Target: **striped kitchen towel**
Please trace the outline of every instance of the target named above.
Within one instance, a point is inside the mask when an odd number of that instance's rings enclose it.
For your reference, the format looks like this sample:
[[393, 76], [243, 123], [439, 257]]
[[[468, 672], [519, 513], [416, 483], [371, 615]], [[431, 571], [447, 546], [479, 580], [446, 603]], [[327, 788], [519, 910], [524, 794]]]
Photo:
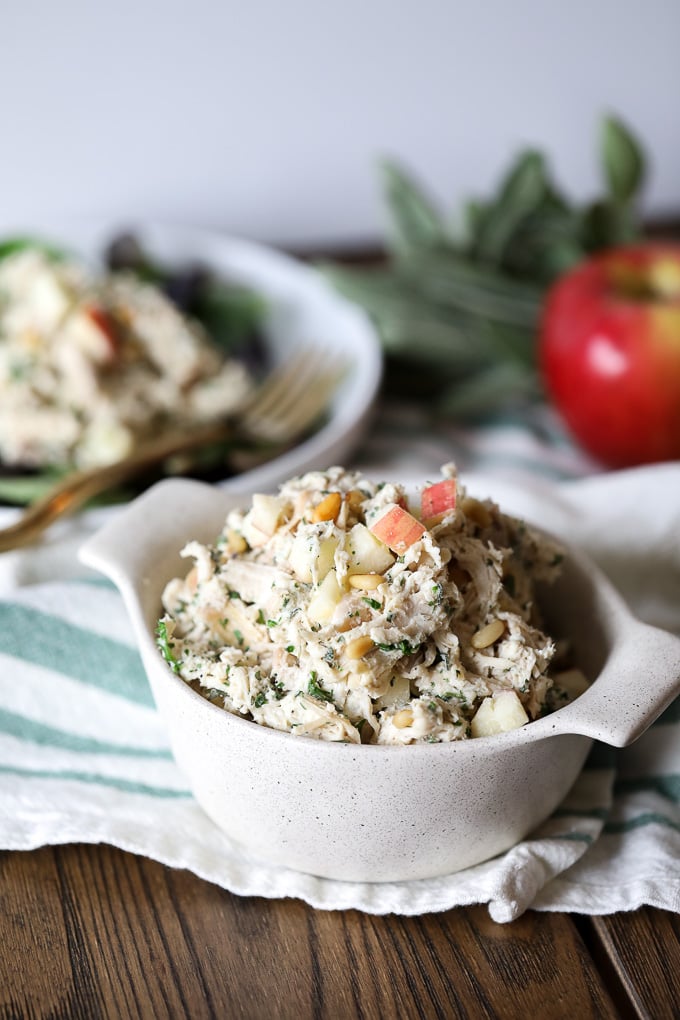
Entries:
[[[41, 576], [41, 549], [10, 555], [4, 566], [4, 597], [0, 605], [0, 848], [24, 850], [64, 842], [105, 842], [191, 871], [237, 894], [300, 898], [321, 909], [355, 908], [374, 913], [415, 914], [485, 901], [496, 921], [508, 921], [530, 908], [600, 914], [649, 904], [676, 911], [680, 906], [680, 703], [674, 704], [640, 741], [620, 752], [597, 744], [571, 793], [547, 822], [506, 854], [460, 873], [426, 881], [372, 885], [333, 882], [249, 861], [202, 813], [172, 759], [119, 596], [107, 582], [83, 574], [67, 551], [99, 522], [86, 515], [49, 539], [54, 546]], [[587, 473], [567, 445], [542, 461], [534, 438], [508, 424], [493, 426], [494, 432], [436, 435], [398, 417], [385, 421], [361, 452], [361, 463], [377, 475], [423, 477], [435, 473], [442, 460], [458, 459], [470, 491], [496, 497], [504, 508], [550, 527], [594, 556], [640, 616], [655, 624], [680, 632], [680, 465], [667, 465], [611, 474]], [[494, 474], [473, 473], [478, 465]], [[381, 444], [396, 429], [391, 444]], [[401, 428], [402, 444], [393, 442]]]

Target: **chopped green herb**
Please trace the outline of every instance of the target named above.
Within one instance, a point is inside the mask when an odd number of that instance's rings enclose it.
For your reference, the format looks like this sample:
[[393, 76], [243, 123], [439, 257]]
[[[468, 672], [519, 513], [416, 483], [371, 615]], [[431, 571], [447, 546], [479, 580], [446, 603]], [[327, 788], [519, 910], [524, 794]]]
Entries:
[[280, 700], [285, 696], [286, 692], [285, 688], [282, 682], [277, 679], [273, 677], [270, 680], [270, 684], [276, 700]]
[[317, 681], [317, 675], [315, 671], [312, 671], [308, 684], [307, 691], [311, 696], [329, 703], [333, 703], [333, 695], [329, 692], [324, 690], [322, 686]]
[[266, 625], [268, 628], [272, 628], [277, 626], [281, 623], [280, 622], [279, 620], [269, 619], [266, 621]]
[[404, 655], [413, 654], [419, 650], [419, 645], [412, 646], [405, 638], [399, 642], [390, 644], [386, 644], [378, 643], [377, 647], [384, 651], [399, 651]]
[[243, 646], [243, 636], [239, 629], [234, 629], [234, 635], [239, 645]]
[[449, 702], [455, 699], [459, 701], [464, 707], [466, 704], [466, 700], [465, 696], [461, 692], [457, 690], [453, 690], [440, 695], [441, 700]]
[[382, 608], [382, 604], [378, 601], [369, 597], [362, 597], [362, 601], [369, 605], [372, 609], [376, 610], [380, 610]]
[[265, 625], [265, 618], [262, 610], [260, 609], [258, 612], [257, 618], [257, 622], [262, 625]]
[[261, 691], [255, 698], [253, 702], [254, 707], [259, 708], [265, 704], [267, 700], [266, 695]]
[[295, 651], [295, 646], [291, 644], [291, 645], [286, 646], [286, 651], [289, 653], [293, 654]]
[[156, 643], [167, 664], [171, 667], [172, 671], [177, 674], [180, 672], [180, 663], [174, 655], [172, 644], [167, 632], [167, 625], [165, 621], [159, 619], [156, 630]]

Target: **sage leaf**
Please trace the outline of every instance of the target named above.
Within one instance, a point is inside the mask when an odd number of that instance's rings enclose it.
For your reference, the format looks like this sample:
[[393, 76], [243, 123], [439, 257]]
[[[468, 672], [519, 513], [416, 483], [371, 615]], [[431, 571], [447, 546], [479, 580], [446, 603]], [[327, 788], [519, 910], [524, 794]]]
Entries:
[[586, 207], [569, 200], [558, 188], [542, 154], [530, 149], [519, 154], [491, 198], [466, 202], [457, 216], [443, 216], [408, 173], [392, 162], [382, 165], [386, 194], [392, 221], [392, 256], [382, 268], [322, 266], [337, 288], [364, 308], [375, 323], [386, 353], [386, 391], [424, 398], [433, 411], [438, 407], [454, 416], [467, 416], [496, 405], [527, 401], [540, 395], [536, 357], [537, 328], [546, 291], [555, 279], [593, 252], [633, 239], [639, 229], [633, 200], [644, 176], [644, 156], [629, 131], [613, 117], [602, 126], [609, 191]]
[[382, 164], [382, 171], [385, 195], [392, 219], [392, 239], [397, 251], [438, 245], [444, 239], [445, 231], [443, 222], [436, 208], [413, 178], [395, 162], [385, 160]]
[[486, 215], [480, 224], [475, 253], [478, 259], [496, 264], [501, 264], [507, 246], [515, 232], [525, 219], [543, 203], [548, 193], [548, 183], [544, 159], [540, 153], [530, 150], [519, 156], [502, 183], [498, 197], [492, 205], [487, 207]]
[[535, 375], [527, 374], [521, 367], [510, 362], [506, 363], [499, 362], [488, 367], [463, 383], [447, 389], [441, 397], [438, 404], [438, 410], [442, 413], [462, 419], [476, 418], [493, 413], [538, 395], [539, 386]]
[[587, 250], [592, 252], [602, 249], [628, 243], [638, 237], [638, 231], [635, 219], [630, 206], [617, 204], [610, 201], [602, 200], [592, 203], [584, 209], [582, 216], [584, 244]]
[[615, 117], [606, 117], [602, 124], [602, 156], [605, 178], [611, 198], [614, 202], [622, 205], [630, 202], [636, 195], [643, 181], [645, 173], [645, 161], [642, 151], [635, 138], [622, 121]]
[[410, 258], [399, 267], [405, 281], [425, 299], [464, 312], [498, 321], [529, 327], [535, 326], [539, 315], [542, 295], [540, 289], [519, 279], [515, 279], [450, 252], [424, 252]]

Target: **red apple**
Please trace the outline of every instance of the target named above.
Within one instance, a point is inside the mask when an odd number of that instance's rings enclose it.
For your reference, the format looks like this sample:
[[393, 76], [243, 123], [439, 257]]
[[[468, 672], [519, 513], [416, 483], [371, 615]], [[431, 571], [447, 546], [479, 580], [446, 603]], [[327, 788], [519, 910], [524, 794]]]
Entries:
[[547, 296], [541, 327], [539, 357], [546, 388], [571, 431], [584, 448], [609, 467], [621, 467], [680, 458], [680, 245], [644, 243], [608, 251], [584, 262], [558, 280]]

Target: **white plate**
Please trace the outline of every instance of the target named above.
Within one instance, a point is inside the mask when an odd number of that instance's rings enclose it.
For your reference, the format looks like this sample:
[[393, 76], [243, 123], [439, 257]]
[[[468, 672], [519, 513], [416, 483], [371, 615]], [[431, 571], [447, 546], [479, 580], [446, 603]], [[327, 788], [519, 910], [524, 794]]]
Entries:
[[107, 244], [122, 232], [132, 232], [151, 255], [171, 265], [197, 261], [262, 295], [269, 306], [265, 338], [273, 364], [284, 361], [295, 348], [302, 345], [344, 353], [349, 368], [333, 399], [327, 421], [308, 439], [262, 466], [220, 483], [221, 487], [237, 492], [271, 488], [286, 478], [313, 468], [323, 468], [346, 461], [364, 433], [380, 382], [382, 369], [381, 349], [375, 331], [365, 314], [334, 291], [316, 270], [271, 248], [231, 238], [216, 231], [176, 225], [87, 220], [43, 223], [37, 228], [2, 229], [2, 236], [36, 236], [69, 249], [99, 264]]

